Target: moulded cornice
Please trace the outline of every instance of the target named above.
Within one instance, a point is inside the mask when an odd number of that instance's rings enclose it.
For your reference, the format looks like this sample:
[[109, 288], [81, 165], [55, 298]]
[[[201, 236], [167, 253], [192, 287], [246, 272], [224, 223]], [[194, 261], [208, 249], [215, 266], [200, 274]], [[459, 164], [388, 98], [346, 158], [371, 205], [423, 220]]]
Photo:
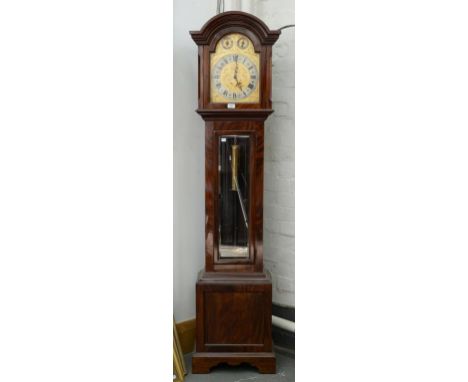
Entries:
[[205, 121], [220, 120], [260, 120], [264, 121], [273, 111], [272, 109], [239, 109], [235, 110], [221, 109], [197, 109], [196, 111]]
[[218, 14], [206, 22], [200, 31], [191, 31], [190, 34], [197, 45], [209, 45], [218, 32], [226, 29], [245, 28], [255, 33], [262, 45], [273, 45], [279, 37], [281, 30], [270, 30], [264, 22], [258, 18], [246, 12], [234, 11], [229, 11]]

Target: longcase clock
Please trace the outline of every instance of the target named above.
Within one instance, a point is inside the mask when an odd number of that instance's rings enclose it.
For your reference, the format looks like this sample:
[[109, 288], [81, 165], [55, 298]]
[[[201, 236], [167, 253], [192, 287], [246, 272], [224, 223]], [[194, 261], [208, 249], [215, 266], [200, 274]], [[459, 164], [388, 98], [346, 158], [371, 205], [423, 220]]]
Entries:
[[235, 365], [245, 362], [257, 367], [261, 373], [276, 373], [276, 363], [272, 345], [272, 287], [271, 276], [263, 269], [263, 184], [264, 122], [271, 113], [271, 95], [272, 47], [280, 35], [280, 31], [270, 30], [258, 17], [242, 12], [233, 11], [219, 14], [208, 21], [201, 30], [189, 32], [198, 47], [198, 112], [205, 122], [205, 268], [200, 271], [196, 286], [196, 350], [192, 360], [192, 373], [208, 373], [212, 367], [220, 363]]

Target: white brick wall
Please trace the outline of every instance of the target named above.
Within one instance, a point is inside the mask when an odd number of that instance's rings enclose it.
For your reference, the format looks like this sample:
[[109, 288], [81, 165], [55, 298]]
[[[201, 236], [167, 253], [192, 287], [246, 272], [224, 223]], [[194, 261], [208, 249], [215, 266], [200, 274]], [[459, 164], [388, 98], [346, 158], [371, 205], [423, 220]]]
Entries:
[[[267, 121], [265, 129], [264, 241], [264, 259], [265, 268], [271, 272], [273, 277], [273, 302], [280, 304], [294, 307], [294, 285], [295, 275], [294, 271], [295, 251], [295, 135], [294, 127], [295, 87], [294, 65], [295, 47], [294, 28], [283, 29], [279, 39], [273, 48], [273, 84], [272, 99], [275, 112]], [[242, 10], [252, 13], [261, 19], [272, 29], [277, 29], [285, 25], [294, 24], [294, 1], [278, 0], [242, 0], [241, 5]]]

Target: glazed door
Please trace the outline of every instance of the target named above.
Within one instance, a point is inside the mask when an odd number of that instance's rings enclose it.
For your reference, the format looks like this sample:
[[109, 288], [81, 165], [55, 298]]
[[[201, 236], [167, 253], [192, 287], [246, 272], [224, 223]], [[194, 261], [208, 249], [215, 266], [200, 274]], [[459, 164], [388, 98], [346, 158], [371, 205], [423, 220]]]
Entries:
[[247, 135], [221, 135], [219, 138], [218, 148], [219, 152], [218, 162], [219, 176], [218, 196], [219, 216], [219, 254], [220, 258], [235, 258], [244, 259], [249, 257], [248, 249], [249, 231], [250, 181], [250, 162], [249, 158], [250, 150], [250, 137]]

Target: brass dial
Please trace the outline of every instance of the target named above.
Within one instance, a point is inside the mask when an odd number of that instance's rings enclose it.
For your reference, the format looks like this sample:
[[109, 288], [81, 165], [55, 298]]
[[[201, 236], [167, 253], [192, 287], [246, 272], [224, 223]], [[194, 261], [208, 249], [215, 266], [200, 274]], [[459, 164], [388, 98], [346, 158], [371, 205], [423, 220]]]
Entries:
[[258, 82], [258, 71], [256, 66], [248, 57], [238, 54], [231, 54], [223, 57], [215, 64], [212, 74], [212, 81], [216, 91], [226, 99], [233, 101], [237, 101], [245, 99], [257, 88]]
[[259, 54], [255, 52], [252, 42], [245, 36], [241, 34], [229, 34], [221, 39], [217, 45], [216, 50], [211, 56], [211, 102], [222, 103], [259, 103], [259, 89], [260, 85], [259, 76]]

